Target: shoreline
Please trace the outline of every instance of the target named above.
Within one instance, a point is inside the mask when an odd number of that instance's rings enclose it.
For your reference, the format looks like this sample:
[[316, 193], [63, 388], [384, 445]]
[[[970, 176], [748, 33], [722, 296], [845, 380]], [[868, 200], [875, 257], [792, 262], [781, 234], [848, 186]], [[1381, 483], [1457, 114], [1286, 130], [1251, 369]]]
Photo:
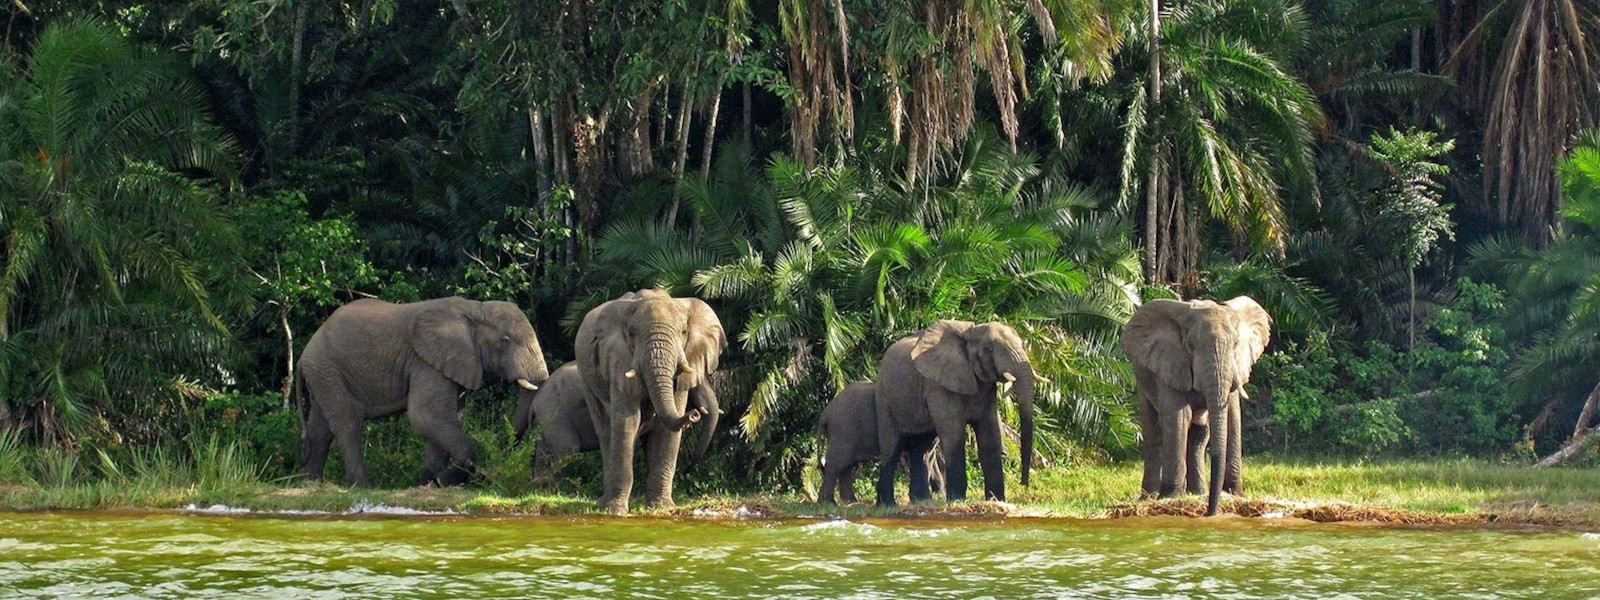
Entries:
[[[1363, 505], [1340, 501], [1324, 502], [1242, 497], [1225, 499], [1215, 522], [1203, 517], [1204, 499], [1195, 497], [1131, 502], [1088, 511], [999, 502], [924, 503], [881, 509], [866, 503], [825, 507], [795, 499], [758, 496], [735, 498], [697, 498], [670, 509], [636, 509], [625, 517], [609, 515], [594, 508], [590, 499], [576, 497], [502, 498], [463, 489], [422, 488], [346, 491], [316, 490], [316, 495], [296, 493], [313, 488], [280, 488], [273, 492], [233, 498], [233, 502], [192, 501], [181, 504], [116, 502], [86, 505], [15, 502], [23, 496], [45, 492], [37, 487], [21, 491], [14, 486], [0, 491], [0, 511], [15, 513], [68, 513], [91, 512], [119, 515], [181, 515], [185, 516], [310, 519], [553, 519], [606, 520], [651, 519], [724, 522], [834, 521], [908, 523], [994, 524], [1015, 521], [1113, 522], [1134, 519], [1191, 520], [1195, 523], [1248, 521], [1257, 522], [1435, 527], [1532, 527], [1570, 529], [1600, 529], [1600, 502], [1579, 502], [1565, 505], [1522, 503], [1483, 506], [1456, 513]], [[322, 508], [287, 505], [277, 500], [283, 496], [314, 498]], [[443, 496], [466, 500], [457, 504], [434, 502]]]

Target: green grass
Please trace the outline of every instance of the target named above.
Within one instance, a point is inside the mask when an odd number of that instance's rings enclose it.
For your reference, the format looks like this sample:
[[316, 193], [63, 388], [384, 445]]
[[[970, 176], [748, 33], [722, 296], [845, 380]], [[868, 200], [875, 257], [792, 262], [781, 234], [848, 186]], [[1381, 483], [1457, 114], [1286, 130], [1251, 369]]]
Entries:
[[[290, 480], [262, 481], [262, 470], [249, 462], [231, 445], [209, 441], [192, 445], [185, 454], [155, 448], [125, 455], [119, 462], [102, 453], [95, 461], [53, 452], [36, 452], [25, 461], [30, 469], [0, 462], [0, 509], [163, 509], [217, 505], [268, 511], [305, 510], [340, 512], [375, 505], [476, 514], [595, 514], [594, 498], [538, 491], [522, 470], [504, 466], [482, 478], [482, 487], [351, 490], [327, 483], [300, 485]], [[1470, 518], [1591, 525], [1600, 523], [1600, 468], [1534, 469], [1530, 467], [1468, 460], [1323, 461], [1253, 457], [1245, 462], [1246, 500], [1265, 506], [1344, 506]], [[950, 505], [939, 502], [889, 509], [863, 502], [843, 507], [818, 507], [797, 493], [680, 497], [677, 510], [638, 512], [657, 515], [764, 516], [837, 515], [851, 517], [940, 516], [944, 517], [1047, 516], [1094, 518], [1149, 506], [1135, 502], [1142, 469], [1137, 462], [1040, 470], [1031, 488], [1022, 488], [1014, 479], [1007, 483], [1013, 506], [969, 501]], [[858, 479], [858, 497], [871, 499], [870, 480]], [[981, 480], [974, 474], [968, 487], [973, 496], [981, 492]]]

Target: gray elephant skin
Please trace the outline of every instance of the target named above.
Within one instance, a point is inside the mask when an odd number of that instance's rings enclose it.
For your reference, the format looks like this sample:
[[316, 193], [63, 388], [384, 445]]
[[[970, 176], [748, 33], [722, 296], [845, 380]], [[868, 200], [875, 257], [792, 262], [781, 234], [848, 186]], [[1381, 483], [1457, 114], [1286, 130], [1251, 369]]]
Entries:
[[[518, 405], [512, 421], [515, 439], [521, 442], [536, 422], [538, 430], [532, 469], [535, 474], [546, 472], [563, 458], [574, 453], [600, 449], [600, 441], [585, 401], [584, 385], [576, 363], [570, 362], [553, 371], [549, 380], [536, 391], [521, 390]], [[641, 439], [647, 439], [656, 422], [652, 420], [642, 423], [638, 434]], [[691, 406], [709, 414], [712, 408], [699, 405], [696, 395], [691, 395]], [[703, 450], [709, 440], [703, 437], [696, 449]], [[710, 428], [705, 428], [702, 435], [710, 436]]]
[[[1005, 484], [1002, 470], [1003, 446], [996, 388], [1002, 384], [1014, 394], [1021, 420], [1021, 484], [1028, 485], [1033, 450], [1035, 381], [1048, 382], [1034, 372], [1021, 338], [1011, 326], [996, 322], [977, 324], [968, 321], [940, 320], [921, 332], [898, 341], [885, 352], [877, 377], [877, 421], [880, 449], [880, 470], [877, 488], [877, 504], [894, 505], [894, 466], [902, 455], [921, 456], [937, 438], [949, 468], [944, 475], [946, 499], [959, 501], [967, 496], [965, 457], [967, 426], [973, 427], [984, 479], [985, 499], [1005, 500]], [[913, 502], [931, 497], [927, 479], [912, 477], [909, 494]]]
[[[871, 382], [858, 382], [846, 387], [825, 407], [819, 420], [817, 431], [827, 444], [823, 460], [823, 478], [817, 501], [823, 504], [835, 504], [835, 489], [844, 503], [856, 503], [854, 483], [860, 464], [878, 459], [880, 455], [875, 398], [875, 384]], [[943, 488], [944, 459], [936, 442], [936, 436], [929, 434], [924, 437], [933, 440], [931, 446], [922, 455], [905, 457], [900, 462], [914, 480], [920, 477], [927, 478], [931, 491], [936, 492]]]
[[584, 383], [585, 399], [601, 445], [605, 481], [599, 507], [614, 514], [626, 514], [633, 481], [633, 451], [643, 420], [654, 420], [654, 428], [646, 443], [646, 505], [658, 508], [672, 507], [672, 485], [683, 428], [707, 416], [699, 453], [710, 441], [721, 412], [708, 378], [716, 369], [727, 340], [724, 331], [713, 309], [699, 298], [673, 298], [662, 290], [643, 290], [622, 295], [591, 310], [580, 325], [575, 343], [578, 367]]
[[1145, 466], [1141, 495], [1167, 498], [1184, 491], [1199, 494], [1202, 490], [1199, 468], [1202, 449], [1209, 445], [1211, 468], [1207, 515], [1216, 515], [1220, 492], [1241, 493], [1241, 403], [1252, 367], [1270, 340], [1271, 318], [1257, 302], [1245, 295], [1220, 303], [1209, 300], [1182, 301], [1159, 299], [1143, 304], [1125, 326], [1121, 343], [1135, 370]]
[[311, 481], [321, 477], [331, 442], [337, 440], [342, 454], [347, 486], [371, 487], [362, 458], [362, 434], [364, 421], [406, 412], [415, 431], [427, 442], [423, 483], [462, 484], [474, 464], [476, 450], [462, 428], [457, 400], [463, 391], [480, 389], [487, 375], [517, 383], [524, 388], [535, 388], [549, 376], [536, 333], [522, 310], [510, 302], [484, 302], [452, 297], [399, 305], [375, 299], [361, 299], [337, 309], [312, 336], [297, 367], [296, 383], [304, 422], [302, 442], [305, 459], [302, 475]]

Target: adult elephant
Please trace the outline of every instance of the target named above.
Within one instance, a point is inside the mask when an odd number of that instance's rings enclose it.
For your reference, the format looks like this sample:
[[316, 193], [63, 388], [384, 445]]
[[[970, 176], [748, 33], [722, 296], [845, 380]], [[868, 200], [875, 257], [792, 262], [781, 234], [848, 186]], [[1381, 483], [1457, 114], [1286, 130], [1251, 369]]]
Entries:
[[1211, 469], [1207, 516], [1216, 514], [1221, 490], [1236, 494], [1241, 491], [1241, 403], [1252, 367], [1268, 344], [1272, 319], [1258, 303], [1245, 295], [1220, 303], [1209, 300], [1182, 301], [1159, 299], [1144, 303], [1127, 323], [1121, 342], [1134, 367], [1143, 440], [1144, 471], [1141, 496], [1172, 497], [1185, 488], [1189, 493], [1201, 493], [1199, 462], [1209, 434]]
[[[881, 505], [894, 505], [894, 466], [902, 455], [921, 447], [928, 433], [936, 434], [948, 467], [944, 484], [947, 500], [965, 499], [967, 491], [965, 451], [967, 426], [973, 427], [982, 468], [986, 499], [1005, 500], [1005, 485], [1002, 471], [1003, 445], [997, 401], [997, 384], [1014, 391], [1021, 418], [1021, 483], [1028, 486], [1034, 433], [1034, 382], [1047, 380], [1034, 372], [1021, 338], [1011, 326], [997, 322], [978, 324], [966, 321], [940, 320], [920, 333], [899, 340], [885, 352], [877, 380], [877, 423], [881, 461], [876, 502]], [[912, 480], [910, 497], [915, 501], [930, 497], [926, 481]]]
[[[860, 463], [878, 459], [880, 455], [877, 425], [876, 386], [873, 382], [857, 382], [846, 387], [822, 410], [816, 433], [827, 442], [823, 459], [823, 476], [817, 502], [824, 504], [835, 504], [835, 489], [844, 503], [857, 502], [853, 487]], [[906, 469], [912, 482], [926, 482], [932, 492], [942, 490], [945, 463], [934, 434], [926, 434], [911, 439], [900, 463]]]
[[479, 390], [487, 374], [533, 389], [549, 375], [535, 331], [522, 310], [510, 302], [484, 302], [452, 297], [399, 305], [375, 299], [361, 299], [337, 309], [312, 336], [297, 367], [297, 389], [302, 399], [304, 478], [320, 479], [331, 442], [337, 439], [343, 458], [347, 486], [371, 487], [362, 458], [362, 429], [365, 421], [406, 411], [414, 430], [426, 440], [424, 483], [462, 484], [474, 464], [475, 450], [462, 428], [457, 400], [463, 390]]
[[[709, 380], [727, 343], [723, 328], [711, 307], [697, 298], [674, 298], [659, 289], [626, 293], [591, 310], [580, 325], [576, 341], [578, 368], [584, 382], [586, 403], [600, 441], [605, 484], [599, 507], [616, 514], [626, 514], [633, 481], [633, 450], [643, 418], [655, 421], [646, 446], [647, 469], [646, 505], [659, 508], [672, 507], [672, 483], [683, 429], [706, 415], [708, 422], [699, 451], [709, 444], [721, 411]], [[694, 396], [695, 407], [690, 407], [690, 395]]]
[[[538, 436], [535, 446], [533, 469], [535, 473], [545, 471], [560, 459], [573, 453], [600, 449], [600, 441], [585, 401], [584, 384], [576, 362], [569, 362], [552, 372], [550, 379], [537, 390], [522, 390], [512, 423], [516, 440], [522, 441], [532, 426], [538, 423]], [[638, 436], [645, 440], [655, 424], [653, 420], [641, 424]], [[691, 405], [708, 414], [713, 408], [698, 404], [703, 398], [691, 394]], [[696, 450], [703, 452], [709, 442], [710, 429], [706, 429]]]

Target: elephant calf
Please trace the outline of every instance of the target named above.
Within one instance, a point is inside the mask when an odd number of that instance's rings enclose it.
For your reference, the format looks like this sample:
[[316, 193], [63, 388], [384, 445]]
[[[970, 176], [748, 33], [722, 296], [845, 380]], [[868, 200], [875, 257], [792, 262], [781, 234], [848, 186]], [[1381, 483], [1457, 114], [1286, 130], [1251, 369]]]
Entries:
[[[877, 459], [879, 455], [876, 407], [875, 402], [875, 383], [859, 382], [849, 386], [833, 399], [823, 411], [818, 426], [818, 433], [828, 444], [823, 461], [823, 478], [818, 500], [824, 504], [835, 504], [834, 492], [837, 487], [840, 498], [847, 503], [856, 502], [854, 483], [860, 464]], [[923, 449], [917, 462], [902, 457], [901, 463], [916, 481], [919, 476], [927, 479], [933, 492], [940, 491], [943, 483], [944, 459], [937, 446], [937, 437], [931, 434], [917, 441], [917, 447]]]
[[[546, 471], [564, 457], [579, 452], [601, 449], [600, 439], [584, 399], [584, 382], [576, 362], [569, 362], [553, 372], [550, 379], [536, 391], [522, 390], [513, 420], [515, 438], [521, 442], [534, 423], [538, 424], [539, 430], [533, 466], [535, 472]], [[701, 395], [691, 395], [691, 407], [709, 414], [715, 407], [706, 406]], [[639, 438], [646, 440], [657, 424], [651, 420], [640, 424]], [[703, 449], [712, 431], [706, 429], [697, 450]]]
[[296, 369], [295, 383], [304, 425], [301, 442], [305, 458], [302, 474], [308, 480], [320, 479], [332, 441], [337, 440], [343, 457], [346, 485], [371, 487], [362, 458], [362, 434], [364, 421], [406, 412], [414, 430], [426, 440], [424, 483], [462, 484], [474, 464], [475, 448], [464, 432], [458, 411], [458, 398], [463, 390], [478, 390], [487, 374], [517, 383], [525, 389], [534, 389], [549, 376], [535, 332], [523, 310], [510, 302], [484, 302], [452, 297], [399, 305], [375, 299], [361, 299], [337, 309], [312, 336]]

